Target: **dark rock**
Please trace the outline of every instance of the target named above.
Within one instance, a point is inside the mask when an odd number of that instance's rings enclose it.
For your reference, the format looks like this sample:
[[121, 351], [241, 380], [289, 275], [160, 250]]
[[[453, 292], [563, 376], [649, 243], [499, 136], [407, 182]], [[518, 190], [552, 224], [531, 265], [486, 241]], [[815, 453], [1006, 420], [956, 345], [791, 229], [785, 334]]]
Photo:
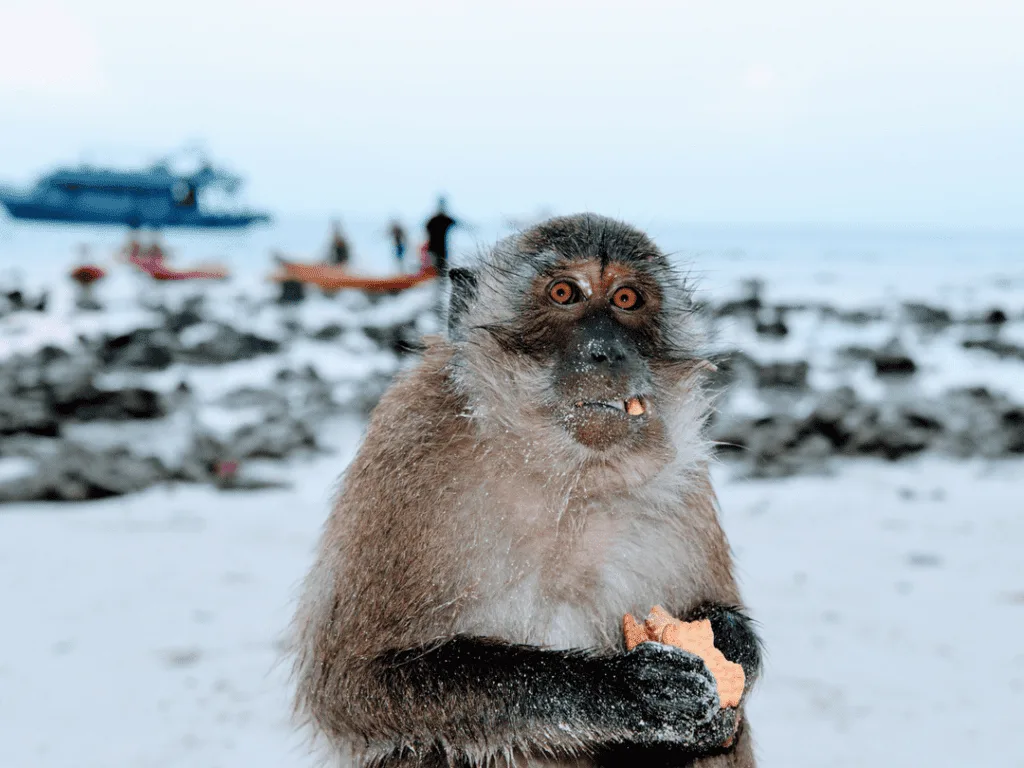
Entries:
[[861, 424], [870, 418], [858, 401], [854, 390], [849, 387], [843, 387], [822, 395], [818, 402], [801, 427], [801, 431], [809, 435], [817, 435], [827, 440], [834, 450], [840, 451], [848, 444], [852, 436]]
[[837, 350], [837, 355], [847, 359], [859, 362], [874, 362], [877, 351], [869, 347], [857, 345], [848, 345]]
[[82, 421], [101, 420], [118, 421], [136, 419], [154, 419], [166, 415], [160, 396], [154, 391], [142, 388], [126, 388], [118, 390], [103, 390], [93, 389], [87, 392], [77, 393], [75, 397], [55, 402], [54, 407], [57, 414], [63, 418]]
[[841, 310], [828, 306], [822, 308], [821, 313], [823, 319], [834, 319], [840, 322], [853, 325], [861, 326], [880, 321], [884, 319], [884, 314], [880, 309], [864, 310]]
[[414, 320], [401, 325], [376, 327], [370, 326], [362, 329], [367, 336], [382, 347], [391, 350], [400, 355], [410, 354], [422, 351], [423, 346]]
[[204, 307], [204, 300], [202, 296], [188, 298], [179, 310], [165, 310], [164, 326], [170, 333], [177, 334], [189, 327], [202, 323], [204, 319], [202, 312]]
[[797, 361], [793, 362], [777, 362], [757, 365], [755, 371], [756, 387], [761, 388], [774, 388], [803, 389], [807, 387], [807, 379], [810, 365], [805, 361]]
[[46, 345], [39, 349], [35, 356], [35, 362], [40, 365], [47, 366], [59, 361], [65, 361], [71, 358], [71, 353], [62, 348], [51, 345]]
[[812, 433], [799, 418], [785, 414], [774, 414], [767, 417], [726, 421], [713, 426], [711, 435], [718, 453], [735, 457], [747, 464], [749, 475], [756, 477], [782, 477], [805, 471], [816, 471], [822, 469], [833, 450], [830, 441], [821, 435]]
[[880, 355], [874, 360], [876, 373], [879, 375], [907, 375], [915, 373], [917, 367], [913, 360], [909, 357], [905, 355]]
[[173, 348], [175, 343], [163, 330], [143, 328], [118, 336], [105, 339], [101, 345], [98, 354], [103, 364], [110, 367], [149, 370], [163, 370], [170, 366], [174, 359]]
[[933, 307], [922, 303], [905, 303], [903, 307], [906, 317], [914, 324], [936, 329], [945, 327], [951, 324], [953, 320], [949, 312], [942, 308]]
[[761, 300], [756, 297], [749, 297], [744, 299], [729, 301], [718, 306], [715, 311], [716, 317], [755, 317], [761, 308]]
[[196, 364], [221, 364], [254, 358], [261, 355], [274, 353], [281, 347], [277, 341], [264, 338], [248, 332], [239, 331], [225, 324], [218, 324], [212, 336], [190, 347], [181, 349], [179, 355], [184, 361]]
[[874, 363], [876, 374], [881, 376], [894, 375], [908, 375], [916, 372], [917, 367], [913, 360], [906, 353], [898, 341], [894, 339], [887, 344], [875, 354]]
[[716, 317], [748, 317], [754, 319], [763, 307], [762, 295], [764, 286], [761, 280], [750, 279], [742, 282], [741, 288], [744, 294], [743, 298], [725, 302], [717, 307], [714, 312]]
[[928, 451], [959, 457], [977, 456], [991, 458], [1024, 454], [1024, 406], [984, 387], [954, 389], [937, 398], [877, 403], [860, 401], [852, 387], [844, 387], [821, 395], [806, 418], [783, 411], [758, 418], [731, 417], [727, 414], [717, 416], [710, 425], [710, 435], [718, 453], [746, 464], [748, 474], [761, 477], [777, 477], [800, 472], [820, 470], [831, 456], [872, 456], [894, 461]]
[[991, 310], [984, 316], [983, 320], [985, 324], [995, 326], [1001, 326], [1008, 322], [1008, 318], [1006, 314], [1002, 309], [997, 308]]
[[23, 471], [16, 473], [5, 473], [5, 477], [0, 482], [0, 503], [11, 503], [38, 500], [44, 498], [47, 492], [47, 485], [44, 478], [44, 470], [42, 465], [36, 461], [19, 456], [7, 461], [16, 461], [24, 465]]
[[156, 458], [133, 456], [127, 449], [94, 450], [82, 445], [48, 440], [39, 440], [32, 442], [20, 442], [14, 453], [35, 463], [37, 471], [0, 484], [0, 501], [77, 501], [115, 496], [140, 491], [168, 478], [167, 472]]
[[69, 483], [76, 488], [81, 485], [86, 488], [86, 498], [100, 498], [125, 494], [140, 491], [168, 478], [167, 473], [159, 461], [151, 457], [137, 457], [123, 447], [97, 453], [78, 446], [68, 445], [64, 453], [61, 480], [57, 487], [59, 495], [70, 500], [72, 495], [66, 490]]
[[1018, 420], [1019, 408], [1002, 395], [998, 395], [983, 387], [950, 390], [936, 403], [936, 410], [944, 415], [945, 432], [940, 446], [944, 452], [961, 457], [978, 456], [993, 458], [1018, 453], [1019, 447], [1024, 440], [1024, 430]]
[[217, 474], [217, 469], [221, 462], [235, 459], [223, 442], [211, 435], [201, 432], [197, 432], [192, 435], [191, 443], [174, 474], [176, 479], [200, 483], [215, 482]]
[[312, 429], [302, 421], [284, 416], [279, 416], [259, 423], [241, 427], [230, 440], [230, 455], [239, 459], [259, 458], [282, 459], [300, 449], [313, 449], [317, 447], [315, 435]]
[[331, 323], [325, 326], [312, 334], [312, 338], [322, 341], [331, 341], [337, 339], [345, 331], [340, 325]]
[[269, 411], [282, 412], [287, 409], [287, 399], [282, 393], [269, 389], [250, 387], [242, 387], [226, 394], [219, 401], [222, 405], [232, 408], [261, 408]]
[[789, 334], [789, 330], [784, 318], [784, 312], [780, 309], [776, 307], [773, 317], [768, 321], [762, 321], [759, 316], [755, 324], [755, 330], [758, 335], [774, 338], [782, 338]]
[[297, 382], [318, 383], [324, 381], [314, 365], [308, 364], [301, 369], [283, 368], [277, 371], [275, 375], [275, 380], [282, 383]]
[[804, 302], [784, 302], [776, 305], [776, 310], [784, 314], [802, 312], [807, 312], [813, 310], [818, 309], [820, 305]]
[[1001, 423], [1005, 436], [1005, 448], [1008, 453], [1015, 454], [1024, 454], [1024, 407], [1015, 406], [1003, 411], [1001, 418]]
[[733, 349], [714, 356], [712, 361], [717, 369], [708, 373], [709, 386], [713, 388], [723, 388], [728, 386], [738, 379], [746, 375], [752, 375], [757, 365], [754, 360], [742, 351]]
[[45, 312], [48, 304], [49, 295], [49, 291], [43, 291], [38, 297], [34, 298], [29, 297], [21, 289], [15, 289], [4, 294], [10, 311], [28, 311]]
[[987, 351], [992, 353], [1003, 359], [1013, 359], [1024, 360], [1024, 347], [1016, 344], [998, 339], [993, 338], [991, 339], [970, 339], [962, 341], [962, 345], [965, 349], [972, 350], [976, 349]]
[[856, 362], [869, 362], [874, 366], [876, 374], [881, 376], [894, 375], [906, 375], [913, 374], [917, 368], [915, 363], [904, 350], [897, 340], [893, 340], [878, 350], [869, 347], [857, 345], [851, 345], [838, 349], [837, 356]]
[[0, 435], [7, 436], [22, 434], [55, 437], [60, 434], [60, 426], [58, 417], [44, 391], [32, 391], [13, 396], [0, 396]]
[[878, 456], [893, 461], [918, 453], [926, 449], [929, 444], [926, 434], [916, 431], [904, 429], [897, 423], [875, 423], [871, 429], [855, 436], [851, 443], [854, 452], [861, 455]]

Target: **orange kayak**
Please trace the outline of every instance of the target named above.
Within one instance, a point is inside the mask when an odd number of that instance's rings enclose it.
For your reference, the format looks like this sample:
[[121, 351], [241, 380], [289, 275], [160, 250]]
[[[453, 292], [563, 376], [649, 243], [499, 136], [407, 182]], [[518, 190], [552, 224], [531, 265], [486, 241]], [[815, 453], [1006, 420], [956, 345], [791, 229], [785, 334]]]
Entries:
[[279, 270], [269, 278], [277, 282], [294, 281], [313, 284], [325, 290], [338, 290], [348, 288], [372, 292], [387, 292], [402, 291], [436, 278], [439, 270], [431, 266], [424, 268], [416, 274], [407, 274], [383, 277], [356, 275], [339, 266], [282, 261]]

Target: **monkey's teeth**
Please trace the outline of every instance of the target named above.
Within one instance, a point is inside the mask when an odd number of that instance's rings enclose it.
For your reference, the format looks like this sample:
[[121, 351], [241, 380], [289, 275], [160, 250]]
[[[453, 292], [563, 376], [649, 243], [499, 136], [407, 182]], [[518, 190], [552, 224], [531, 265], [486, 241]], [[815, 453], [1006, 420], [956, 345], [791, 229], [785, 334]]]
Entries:
[[624, 403], [624, 410], [631, 416], [639, 416], [644, 414], [646, 410], [644, 403], [639, 397], [632, 397]]
[[589, 406], [597, 406], [611, 408], [630, 415], [635, 416], [643, 415], [646, 411], [646, 407], [641, 398], [635, 396], [625, 400], [593, 401], [576, 401], [574, 405], [578, 408]]

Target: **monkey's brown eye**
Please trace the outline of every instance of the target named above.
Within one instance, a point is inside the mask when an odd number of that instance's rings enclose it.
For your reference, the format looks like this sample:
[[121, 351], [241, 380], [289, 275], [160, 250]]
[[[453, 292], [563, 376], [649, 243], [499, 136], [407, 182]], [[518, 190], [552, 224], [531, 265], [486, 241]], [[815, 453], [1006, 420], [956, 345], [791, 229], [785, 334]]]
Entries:
[[616, 290], [612, 299], [615, 306], [620, 309], [627, 310], [632, 310], [637, 308], [642, 305], [642, 301], [637, 291], [632, 288], [627, 287], [623, 287]]
[[578, 287], [574, 283], [565, 280], [561, 280], [552, 284], [549, 289], [549, 297], [556, 303], [560, 305], [566, 305], [574, 303], [580, 300], [581, 293]]

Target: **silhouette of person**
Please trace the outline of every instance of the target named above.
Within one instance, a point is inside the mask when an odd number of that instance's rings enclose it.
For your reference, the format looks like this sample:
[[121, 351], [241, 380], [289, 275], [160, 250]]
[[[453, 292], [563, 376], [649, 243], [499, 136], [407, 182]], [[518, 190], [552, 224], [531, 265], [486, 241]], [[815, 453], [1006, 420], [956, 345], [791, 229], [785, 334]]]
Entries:
[[406, 234], [403, 227], [396, 219], [390, 225], [388, 231], [392, 241], [395, 256], [399, 264], [400, 272], [404, 264], [404, 257], [406, 249]]
[[448, 257], [447, 239], [448, 233], [453, 226], [458, 226], [458, 222], [446, 213], [446, 201], [444, 197], [439, 197], [437, 211], [425, 224], [428, 237], [427, 249], [433, 259], [434, 264], [441, 274], [446, 274]]
[[330, 262], [335, 265], [344, 266], [348, 264], [350, 256], [350, 251], [348, 243], [342, 232], [340, 221], [336, 220], [332, 222], [332, 240], [330, 248]]
[[159, 241], [155, 236], [149, 247], [143, 250], [143, 257], [157, 264], [162, 264], [166, 258], [166, 254]]

